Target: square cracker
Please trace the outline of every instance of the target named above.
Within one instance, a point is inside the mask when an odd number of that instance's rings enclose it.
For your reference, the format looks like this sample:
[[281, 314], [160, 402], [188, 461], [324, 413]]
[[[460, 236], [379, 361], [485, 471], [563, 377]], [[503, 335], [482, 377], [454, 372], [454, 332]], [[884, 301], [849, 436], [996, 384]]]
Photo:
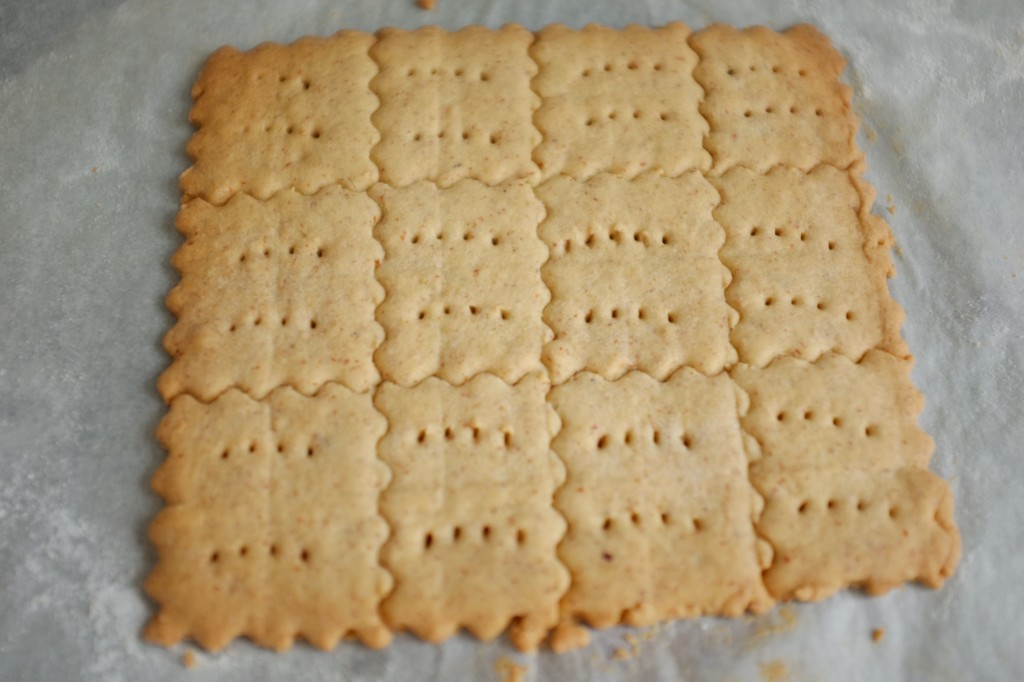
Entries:
[[751, 477], [755, 482], [784, 472], [837, 470], [880, 471], [904, 467], [927, 468], [934, 446], [932, 439], [915, 423], [924, 403], [923, 398], [910, 382], [911, 361], [872, 349], [857, 364], [845, 357], [829, 353], [812, 363], [789, 357], [779, 358], [763, 369], [738, 364], [729, 373], [750, 398], [750, 408], [742, 420], [742, 426], [759, 444], [760, 456], [751, 466]]
[[567, 480], [556, 496], [556, 506], [569, 523], [569, 531], [558, 552], [574, 579], [562, 602], [562, 623], [551, 645], [557, 651], [579, 645], [577, 618], [601, 629], [623, 621], [632, 625], [648, 625], [663, 619], [711, 614], [738, 615], [746, 610], [761, 611], [771, 603], [759, 576], [771, 551], [754, 536], [752, 521], [760, 509], [760, 499], [747, 481], [747, 461], [737, 415], [745, 411], [745, 398], [724, 373], [710, 378], [684, 367], [662, 383], [640, 372], [631, 372], [613, 383], [586, 371], [552, 390], [549, 398], [562, 420], [562, 428], [552, 445], [567, 467]]
[[246, 53], [227, 46], [211, 55], [191, 92], [195, 101], [189, 119], [199, 127], [187, 148], [195, 164], [181, 175], [181, 187], [186, 197], [199, 197], [220, 205], [238, 191], [264, 199], [289, 186], [308, 196], [328, 184], [341, 183], [345, 188], [363, 190], [379, 178], [369, 153], [380, 138], [369, 117], [379, 104], [367, 85], [377, 70], [368, 52], [375, 36], [346, 30], [328, 38], [305, 37], [290, 45], [264, 44]]
[[383, 29], [370, 53], [381, 69], [369, 87], [380, 97], [380, 107], [373, 115], [373, 121], [382, 136], [372, 155], [379, 168], [382, 183], [403, 187], [424, 178], [446, 187], [464, 178], [474, 178], [492, 186], [511, 179], [532, 178], [538, 174], [530, 152], [541, 139], [531, 120], [539, 102], [529, 83], [538, 69], [526, 51], [534, 36], [521, 26], [510, 24], [497, 31], [474, 25], [451, 33], [432, 25], [413, 31]]
[[765, 497], [765, 509], [757, 524], [757, 532], [774, 547], [774, 561], [763, 577], [767, 588], [776, 599], [821, 600], [849, 586], [859, 586], [875, 596], [914, 579], [936, 589], [953, 573], [960, 556], [960, 539], [953, 520], [951, 492], [945, 482], [925, 469], [912, 467], [880, 471], [836, 470], [803, 470], [754, 481]]
[[309, 395], [328, 382], [337, 381], [357, 391], [366, 391], [380, 380], [372, 355], [384, 336], [373, 315], [384, 294], [374, 277], [374, 267], [384, 255], [372, 232], [380, 210], [367, 195], [331, 186], [308, 198], [288, 189], [263, 202], [241, 193], [219, 208], [199, 199], [184, 205], [176, 223], [187, 239], [172, 261], [183, 277], [166, 301], [179, 320], [165, 338], [165, 346], [175, 360], [160, 378], [159, 387], [166, 401], [185, 392], [207, 401], [234, 386], [260, 399], [276, 386], [289, 385]]
[[541, 345], [551, 336], [540, 315], [550, 296], [539, 273], [548, 251], [535, 232], [545, 210], [525, 181], [512, 181], [492, 188], [474, 180], [463, 180], [444, 190], [425, 180], [401, 189], [377, 185], [371, 191], [382, 207], [382, 218], [374, 232], [387, 254], [376, 275], [388, 293], [376, 314], [387, 335], [374, 359], [385, 379], [408, 387], [429, 376], [436, 376], [458, 385], [480, 372], [490, 372], [511, 383], [540, 368]]
[[430, 642], [440, 642], [464, 626], [480, 639], [492, 639], [512, 623], [511, 639], [518, 648], [533, 651], [558, 619], [558, 601], [568, 585], [568, 575], [556, 556], [556, 546], [566, 530], [564, 521], [552, 506], [552, 494], [564, 479], [564, 469], [549, 444], [559, 422], [545, 399], [550, 384], [541, 373], [529, 375], [513, 386], [491, 375], [480, 375], [458, 388], [432, 377], [409, 389], [385, 382], [377, 391], [375, 403], [391, 424], [389, 432], [379, 445], [379, 456], [393, 471], [392, 483], [381, 496], [380, 507], [393, 532], [382, 553], [382, 561], [395, 578], [395, 589], [381, 607], [386, 622], [395, 629], [409, 629]]
[[794, 169], [776, 168], [764, 175], [739, 167], [712, 181], [723, 197], [713, 216], [726, 231], [726, 242], [719, 255], [732, 274], [732, 282], [725, 294], [728, 302], [741, 316], [730, 336], [742, 362], [762, 366], [779, 355], [793, 355], [810, 361], [831, 350], [857, 360], [870, 348], [879, 348], [903, 356], [908, 353], [898, 331], [904, 314], [887, 290], [888, 260], [873, 253], [888, 250], [888, 242], [874, 239], [861, 225], [861, 194], [847, 172], [823, 165], [806, 174]]
[[861, 157], [854, 140], [859, 123], [851, 108], [851, 89], [838, 80], [846, 61], [814, 27], [804, 23], [779, 34], [764, 27], [752, 27], [741, 31], [729, 26], [714, 25], [692, 35], [689, 44], [700, 57], [693, 75], [704, 91], [701, 111], [711, 126], [704, 144], [714, 158], [713, 174], [721, 174], [737, 164], [763, 173], [778, 164], [807, 171], [819, 164], [829, 164], [845, 170]]
[[382, 647], [391, 639], [379, 616], [379, 602], [393, 582], [377, 561], [388, 530], [377, 510], [378, 493], [388, 481], [388, 469], [376, 458], [374, 445], [386, 430], [386, 421], [374, 410], [369, 394], [357, 395], [338, 385], [330, 385], [314, 397], [304, 397], [289, 388], [279, 388], [259, 403], [232, 388], [207, 405], [185, 395], [175, 399], [157, 434], [170, 455], [154, 476], [153, 487], [168, 503], [149, 531], [159, 553], [159, 561], [145, 587], [161, 608], [146, 629], [147, 638], [168, 646], [190, 636], [207, 649], [219, 649], [241, 634], [276, 650], [288, 649], [297, 635], [320, 648], [332, 648], [342, 637], [352, 633], [369, 646]]
[[532, 85], [543, 102], [534, 117], [543, 139], [533, 154], [546, 179], [562, 173], [577, 179], [586, 179], [603, 170], [630, 177], [648, 169], [674, 177], [692, 169], [707, 170], [711, 159], [701, 143], [709, 128], [697, 108], [704, 93], [692, 76], [698, 58], [685, 42], [691, 31], [678, 21], [656, 29], [632, 25], [620, 31], [590, 24], [578, 32], [563, 25], [550, 25], [539, 32], [530, 52], [541, 68]]
[[543, 316], [555, 338], [545, 346], [543, 359], [557, 385], [584, 368], [613, 380], [634, 367], [662, 380], [682, 365], [692, 366], [707, 374], [715, 374], [737, 358], [729, 342], [729, 330], [737, 315], [725, 302], [724, 292], [731, 276], [717, 257], [725, 236], [710, 214], [718, 201], [717, 192], [695, 171], [674, 179], [647, 172], [630, 181], [603, 173], [583, 183], [561, 175], [537, 188], [537, 194], [547, 206], [547, 215], [538, 232], [551, 251], [541, 273], [552, 294]]
[[850, 585], [864, 586], [870, 593], [882, 593], [908, 580], [918, 580], [937, 588], [954, 570], [961, 546], [952, 518], [951, 494], [945, 483], [926, 470], [934, 443], [915, 423], [924, 401], [909, 380], [911, 362], [873, 349], [858, 363], [831, 353], [814, 363], [781, 357], [762, 370], [741, 364], [729, 372], [750, 398], [750, 408], [741, 418], [743, 427], [756, 441], [759, 452], [750, 470], [752, 483], [765, 498], [765, 510], [757, 523], [758, 533], [775, 547], [775, 560], [765, 575], [766, 585], [777, 599], [818, 600]]

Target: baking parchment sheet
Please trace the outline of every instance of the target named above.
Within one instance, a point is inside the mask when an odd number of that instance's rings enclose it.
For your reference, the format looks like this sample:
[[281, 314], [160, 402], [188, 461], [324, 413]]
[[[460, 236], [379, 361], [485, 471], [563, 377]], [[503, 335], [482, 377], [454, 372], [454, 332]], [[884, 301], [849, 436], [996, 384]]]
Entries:
[[[1024, 678], [1024, 374], [1024, 123], [1024, 2], [834, 2], [538, 0], [440, 0], [438, 10], [423, 13], [409, 0], [216, 1], [0, 0], [0, 680], [499, 680], [494, 663], [504, 656], [526, 667], [526, 680], [1007, 680]], [[381, 653], [348, 643], [327, 654], [300, 645], [282, 657], [239, 641], [217, 656], [197, 652], [197, 668], [187, 671], [180, 660], [188, 645], [170, 651], [141, 642], [140, 631], [153, 609], [140, 586], [156, 559], [144, 532], [162, 503], [147, 485], [164, 454], [151, 434], [164, 411], [154, 381], [169, 362], [159, 342], [172, 323], [162, 299], [178, 279], [168, 261], [181, 242], [172, 224], [179, 200], [176, 177], [187, 165], [189, 89], [206, 55], [223, 43], [249, 48], [264, 40], [289, 41], [304, 35], [438, 23], [452, 30], [472, 22], [495, 26], [514, 21], [535, 29], [549, 23], [660, 24], [674, 19], [700, 28], [714, 21], [781, 28], [804, 20], [820, 26], [846, 56], [872, 181], [879, 189], [878, 211], [890, 221], [899, 242], [892, 291], [909, 313], [903, 332], [918, 360], [912, 377], [929, 400], [920, 421], [938, 442], [933, 468], [952, 483], [965, 552], [957, 574], [940, 592], [911, 586], [874, 600], [849, 591], [821, 604], [785, 606], [759, 618], [678, 622], [647, 630], [615, 629], [596, 634], [590, 648], [560, 656], [516, 654], [504, 638], [484, 645], [462, 635], [439, 647], [403, 635]], [[881, 643], [870, 639], [874, 628], [886, 631]]]

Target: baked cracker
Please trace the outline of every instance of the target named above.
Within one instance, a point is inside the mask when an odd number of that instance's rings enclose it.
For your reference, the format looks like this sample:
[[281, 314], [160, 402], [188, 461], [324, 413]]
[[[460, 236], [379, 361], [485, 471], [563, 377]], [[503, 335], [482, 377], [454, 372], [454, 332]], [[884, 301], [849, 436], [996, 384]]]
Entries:
[[766, 498], [765, 508], [757, 525], [758, 533], [773, 546], [776, 558], [763, 577], [767, 588], [776, 599], [821, 600], [850, 585], [862, 587], [871, 595], [880, 595], [912, 579], [936, 589], [953, 573], [960, 557], [960, 539], [953, 521], [952, 495], [946, 483], [928, 470], [912, 467], [883, 471], [801, 471], [783, 474], [758, 484]]
[[378, 563], [378, 553], [389, 531], [377, 510], [378, 493], [388, 482], [389, 471], [376, 457], [374, 446], [388, 425], [374, 409], [370, 398], [332, 383], [311, 398], [281, 387], [259, 402], [232, 388], [207, 405], [185, 394], [175, 399], [157, 434], [170, 454], [153, 478], [153, 488], [168, 502], [149, 530], [160, 560], [146, 583], [146, 591], [161, 607], [146, 629], [146, 638], [168, 647], [189, 636], [210, 651], [222, 648], [238, 635], [279, 651], [289, 648], [297, 636], [327, 650], [350, 633], [372, 648], [384, 647], [392, 637], [379, 616], [379, 601], [391, 588], [391, 578]]
[[[891, 271], [886, 240], [879, 246], [878, 232], [868, 232], [861, 226], [861, 195], [848, 173], [828, 166], [819, 166], [807, 174], [791, 168], [775, 168], [763, 175], [744, 168], [735, 168], [712, 182], [722, 195], [713, 216], [726, 231], [726, 241], [719, 256], [732, 273], [732, 281], [725, 298], [741, 315], [730, 336], [742, 362], [762, 366], [781, 354], [812, 360], [831, 350], [857, 360], [870, 348], [879, 348], [904, 357], [908, 349], [899, 334], [904, 312], [888, 293], [887, 278]], [[887, 255], [868, 256], [880, 251]]]
[[166, 401], [186, 392], [206, 402], [233, 386], [260, 399], [277, 386], [290, 385], [305, 394], [312, 394], [327, 382], [337, 381], [357, 391], [366, 391], [380, 380], [372, 356], [384, 333], [373, 317], [385, 293], [374, 277], [374, 267], [384, 255], [372, 232], [380, 210], [368, 196], [333, 185], [308, 198], [288, 189], [263, 202], [239, 193], [219, 208], [197, 198], [182, 207], [176, 224], [187, 240], [172, 261], [183, 277], [167, 298], [168, 307], [179, 318], [163, 342], [174, 360], [157, 384]]
[[189, 118], [199, 128], [188, 144], [188, 152], [195, 164], [181, 176], [181, 188], [186, 198], [200, 197], [219, 205], [240, 191], [264, 200], [288, 186], [309, 195], [328, 185], [339, 183], [349, 189], [363, 190], [378, 179], [378, 171], [369, 156], [380, 137], [369, 118], [379, 102], [367, 85], [378, 69], [368, 53], [375, 36], [352, 31], [342, 31], [328, 38], [305, 37], [289, 45], [265, 43], [246, 53], [231, 47], [223, 47], [210, 56], [193, 88], [194, 105]]
[[636, 626], [649, 625], [660, 620], [709, 614], [737, 616], [747, 610], [762, 611], [773, 603], [761, 583], [761, 570], [770, 558], [770, 549], [754, 535], [752, 520], [760, 512], [760, 499], [747, 480], [748, 463], [737, 416], [746, 410], [745, 398], [724, 373], [710, 378], [684, 367], [662, 383], [640, 372], [630, 372], [613, 383], [586, 371], [551, 391], [550, 400], [562, 421], [562, 428], [552, 445], [567, 467], [567, 480], [556, 496], [556, 506], [570, 524], [558, 554], [573, 576], [572, 585], [562, 601], [562, 622], [551, 643], [556, 652], [584, 644], [577, 620], [602, 629], [621, 622]]
[[691, 31], [683, 23], [673, 22], [657, 29], [632, 25], [620, 30], [590, 24], [579, 31], [557, 24], [543, 28], [529, 51], [541, 68], [532, 84], [542, 101], [534, 119], [544, 139], [532, 154], [545, 179], [564, 174], [584, 180], [603, 170], [630, 178], [647, 169], [675, 177], [691, 169], [707, 170], [711, 159], [701, 143], [709, 127], [697, 109], [703, 93], [693, 77], [696, 55], [685, 42]]
[[459, 385], [480, 372], [490, 372], [512, 384], [529, 372], [541, 369], [541, 345], [552, 336], [540, 314], [550, 297], [539, 271], [548, 251], [537, 237], [537, 226], [545, 212], [526, 181], [511, 181], [492, 188], [474, 180], [463, 180], [444, 190], [425, 180], [401, 189], [376, 184], [371, 193], [381, 206], [382, 218], [374, 232], [387, 254], [376, 275], [388, 293], [376, 315], [387, 336], [374, 359], [385, 379], [408, 387], [431, 375]]
[[565, 522], [552, 506], [552, 495], [564, 478], [564, 468], [549, 446], [559, 421], [545, 399], [549, 384], [543, 374], [534, 372], [513, 386], [492, 375], [480, 375], [458, 388], [432, 377], [409, 389], [385, 382], [377, 391], [375, 401], [391, 428], [379, 445], [379, 456], [393, 471], [393, 480], [380, 498], [380, 508], [392, 529], [380, 559], [395, 578], [395, 589], [381, 606], [384, 619], [395, 630], [410, 630], [430, 642], [441, 642], [463, 626], [479, 639], [490, 640], [511, 625], [510, 639], [520, 650], [534, 650], [558, 620], [558, 602], [570, 581], [556, 554], [556, 545], [565, 533]]
[[530, 153], [541, 137], [532, 124], [532, 115], [540, 103], [529, 82], [538, 69], [526, 51], [534, 36], [520, 25], [507, 25], [497, 31], [474, 25], [451, 33], [432, 25], [412, 31], [384, 29], [370, 52], [380, 69], [370, 86], [381, 102], [371, 119], [382, 136], [371, 156], [379, 168], [381, 182], [401, 187], [425, 178], [445, 187], [467, 177], [492, 185], [511, 179], [532, 178], [539, 174]]
[[915, 424], [924, 402], [909, 380], [911, 362], [873, 349], [858, 364], [838, 355], [826, 355], [813, 364], [792, 358], [780, 358], [762, 369], [738, 364], [730, 373], [750, 398], [750, 409], [741, 417], [744, 430], [752, 435], [756, 461], [751, 466], [751, 482], [765, 498], [765, 509], [757, 523], [758, 533], [776, 549], [773, 564], [765, 573], [765, 584], [776, 599], [820, 600], [847, 586], [863, 586], [869, 593], [880, 594], [912, 579], [936, 588], [952, 574], [960, 554], [960, 540], [952, 518], [952, 498], [947, 484], [926, 469], [934, 444]]
[[730, 371], [731, 376], [750, 398], [751, 406], [742, 420], [743, 429], [757, 440], [761, 454], [751, 466], [752, 480], [803, 470], [844, 470], [881, 471], [904, 467], [927, 468], [935, 443], [915, 422], [924, 405], [923, 397], [910, 382], [911, 361], [872, 349], [857, 363], [845, 357], [829, 353], [812, 363], [789, 357], [779, 358], [763, 369], [739, 364]]
[[762, 173], [779, 164], [807, 171], [819, 164], [828, 164], [845, 170], [862, 157], [854, 141], [859, 122], [851, 108], [852, 91], [838, 79], [845, 66], [845, 60], [816, 28], [805, 24], [797, 25], [781, 33], [760, 26], [741, 30], [717, 24], [692, 35], [688, 42], [700, 57], [693, 74], [705, 93], [699, 109], [711, 126], [704, 144], [714, 158], [713, 174], [721, 174], [738, 164]]
[[712, 218], [711, 211], [718, 202], [717, 192], [698, 172], [691, 172], [674, 179], [647, 172], [630, 180], [602, 173], [583, 183], [562, 175], [536, 188], [537, 195], [546, 205], [547, 215], [538, 232], [551, 251], [541, 273], [552, 294], [543, 316], [555, 337], [544, 348], [544, 360], [556, 385], [583, 368], [613, 380], [634, 367], [662, 380], [683, 364], [707, 374], [715, 374], [737, 359], [729, 340], [729, 330], [737, 315], [726, 303], [723, 293], [731, 275], [717, 257], [725, 235]]

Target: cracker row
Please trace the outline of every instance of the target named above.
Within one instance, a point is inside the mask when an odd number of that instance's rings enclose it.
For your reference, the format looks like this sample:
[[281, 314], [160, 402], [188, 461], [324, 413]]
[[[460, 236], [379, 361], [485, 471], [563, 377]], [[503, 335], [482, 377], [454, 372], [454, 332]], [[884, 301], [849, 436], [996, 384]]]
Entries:
[[452, 33], [433, 26], [415, 30], [383, 29], [376, 35], [345, 30], [328, 38], [304, 38], [290, 45], [264, 44], [248, 52], [223, 47], [209, 59], [193, 89], [192, 121], [199, 127], [187, 148], [195, 163], [180, 178], [185, 198], [200, 197], [219, 205], [239, 191], [264, 199], [287, 187], [308, 195], [331, 183], [362, 191], [378, 180], [396, 187], [427, 179], [444, 187], [469, 177], [492, 185], [518, 178], [535, 183], [562, 174], [584, 181], [600, 171], [631, 177], [648, 170], [675, 177], [691, 169], [719, 174], [738, 164], [763, 172], [778, 164], [807, 170], [822, 162], [846, 169], [861, 158], [853, 140], [858, 123], [850, 108], [850, 89], [837, 80], [845, 61], [819, 32], [803, 24], [780, 34], [761, 27], [741, 31], [717, 25], [693, 34], [677, 21], [658, 28], [631, 26], [618, 30], [591, 25], [579, 30], [553, 24], [534, 34], [515, 24], [494, 30], [474, 25]]

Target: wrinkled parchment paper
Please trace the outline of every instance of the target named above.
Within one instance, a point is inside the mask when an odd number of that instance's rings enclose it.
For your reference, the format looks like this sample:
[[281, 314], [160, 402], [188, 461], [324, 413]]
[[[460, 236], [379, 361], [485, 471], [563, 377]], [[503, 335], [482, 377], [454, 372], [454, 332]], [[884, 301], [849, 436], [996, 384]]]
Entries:
[[[178, 1], [0, 1], [0, 680], [498, 680], [495, 664], [503, 656], [526, 668], [525, 680], [1011, 680], [1024, 676], [1024, 425], [1022, 401], [1024, 347], [1024, 6], [1018, 0], [960, 3], [951, 0], [895, 2], [612, 0], [441, 0], [435, 12], [422, 12], [410, 0]], [[803, 20], [819, 25], [847, 57], [872, 181], [880, 190], [877, 211], [890, 220], [899, 244], [894, 294], [909, 312], [904, 334], [918, 359], [913, 378], [929, 399], [921, 421], [938, 443], [933, 467], [953, 484], [965, 552], [957, 575], [939, 593], [911, 586], [876, 600], [848, 592], [821, 604], [785, 606], [760, 619], [683, 621], [640, 632], [622, 628], [599, 633], [590, 648], [565, 655], [520, 656], [504, 640], [482, 645], [463, 635], [438, 648], [402, 635], [382, 653], [347, 644], [328, 654], [301, 646], [281, 657], [239, 641], [219, 656], [197, 652], [194, 671], [181, 664], [186, 645], [170, 651], [142, 643], [139, 632], [153, 609], [140, 588], [155, 559], [144, 532], [161, 504], [147, 482], [164, 455], [151, 434], [164, 411], [154, 381], [168, 362], [159, 341], [173, 321], [161, 302], [177, 279], [168, 261], [181, 242], [172, 224], [178, 203], [177, 176], [187, 165], [189, 89], [206, 55], [223, 43], [242, 47], [350, 28], [519, 22], [536, 29], [548, 23], [660, 24], [678, 18], [698, 28], [714, 21], [781, 28]], [[870, 638], [876, 627], [886, 632], [880, 643]]]

